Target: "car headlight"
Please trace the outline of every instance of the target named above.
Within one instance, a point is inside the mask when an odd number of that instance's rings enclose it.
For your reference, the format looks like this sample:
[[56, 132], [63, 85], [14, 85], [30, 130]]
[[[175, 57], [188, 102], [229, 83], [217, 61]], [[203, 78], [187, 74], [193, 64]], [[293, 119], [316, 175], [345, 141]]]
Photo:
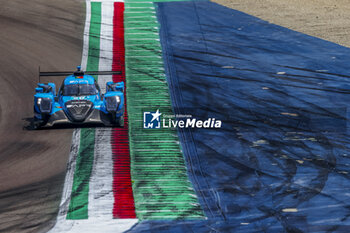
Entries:
[[109, 96], [111, 97], [106, 97], [106, 107], [107, 111], [116, 111], [120, 102], [121, 102], [121, 100], [120, 96]]
[[49, 98], [38, 98], [37, 100], [37, 104], [42, 114], [43, 113], [49, 113], [51, 112], [52, 104], [52, 100]]

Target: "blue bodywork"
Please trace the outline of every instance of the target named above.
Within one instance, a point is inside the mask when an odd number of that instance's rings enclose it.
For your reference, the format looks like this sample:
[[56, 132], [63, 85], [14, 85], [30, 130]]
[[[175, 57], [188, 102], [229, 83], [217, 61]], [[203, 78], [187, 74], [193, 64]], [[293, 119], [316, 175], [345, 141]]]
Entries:
[[58, 91], [56, 94], [56, 87], [54, 83], [38, 83], [34, 97], [34, 119], [36, 124], [40, 126], [52, 126], [59, 123], [71, 123], [75, 124], [90, 123], [101, 123], [105, 125], [113, 125], [117, 124], [123, 127], [124, 111], [124, 82], [117, 82], [119, 83], [109, 82], [106, 85], [106, 93], [102, 95], [100, 88], [95, 80], [93, 76], [82, 73], [78, 75], [74, 74], [66, 77]]

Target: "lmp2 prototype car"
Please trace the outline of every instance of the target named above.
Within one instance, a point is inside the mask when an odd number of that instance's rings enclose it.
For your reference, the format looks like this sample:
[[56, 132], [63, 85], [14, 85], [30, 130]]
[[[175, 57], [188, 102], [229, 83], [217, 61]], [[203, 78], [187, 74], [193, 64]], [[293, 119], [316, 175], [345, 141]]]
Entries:
[[[45, 126], [52, 126], [56, 124], [79, 124], [92, 123], [103, 124], [107, 126], [117, 125], [123, 127], [124, 125], [124, 82], [115, 83], [111, 82], [106, 82], [106, 93], [102, 94], [98, 84], [92, 75], [105, 75], [120, 74], [121, 72], [109, 71], [83, 72], [78, 65], [77, 72], [39, 72], [39, 82], [34, 94], [34, 120], [33, 127], [36, 129]], [[66, 76], [56, 96], [56, 87], [54, 83], [40, 83], [40, 76]]]

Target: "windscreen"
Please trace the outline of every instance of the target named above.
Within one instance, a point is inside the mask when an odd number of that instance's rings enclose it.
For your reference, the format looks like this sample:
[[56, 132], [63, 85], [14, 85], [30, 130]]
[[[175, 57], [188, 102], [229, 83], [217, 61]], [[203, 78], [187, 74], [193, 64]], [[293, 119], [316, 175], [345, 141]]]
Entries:
[[94, 84], [69, 84], [71, 85], [66, 85], [63, 90], [63, 95], [66, 96], [76, 96], [91, 95], [95, 95], [97, 94], [97, 90]]

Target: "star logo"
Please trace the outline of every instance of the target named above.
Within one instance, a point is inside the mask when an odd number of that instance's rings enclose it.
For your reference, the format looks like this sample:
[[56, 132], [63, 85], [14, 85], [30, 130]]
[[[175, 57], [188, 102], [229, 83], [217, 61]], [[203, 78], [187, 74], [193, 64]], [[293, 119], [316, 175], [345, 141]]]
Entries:
[[152, 122], [155, 120], [160, 121], [159, 118], [161, 115], [161, 113], [159, 113], [159, 109], [156, 109], [158, 110], [154, 113], [151, 113], [151, 114], [153, 117], [151, 121]]
[[161, 128], [161, 117], [162, 113], [159, 112], [159, 110], [158, 108], [156, 112], [144, 112], [143, 117], [143, 128], [148, 129], [157, 129]]

